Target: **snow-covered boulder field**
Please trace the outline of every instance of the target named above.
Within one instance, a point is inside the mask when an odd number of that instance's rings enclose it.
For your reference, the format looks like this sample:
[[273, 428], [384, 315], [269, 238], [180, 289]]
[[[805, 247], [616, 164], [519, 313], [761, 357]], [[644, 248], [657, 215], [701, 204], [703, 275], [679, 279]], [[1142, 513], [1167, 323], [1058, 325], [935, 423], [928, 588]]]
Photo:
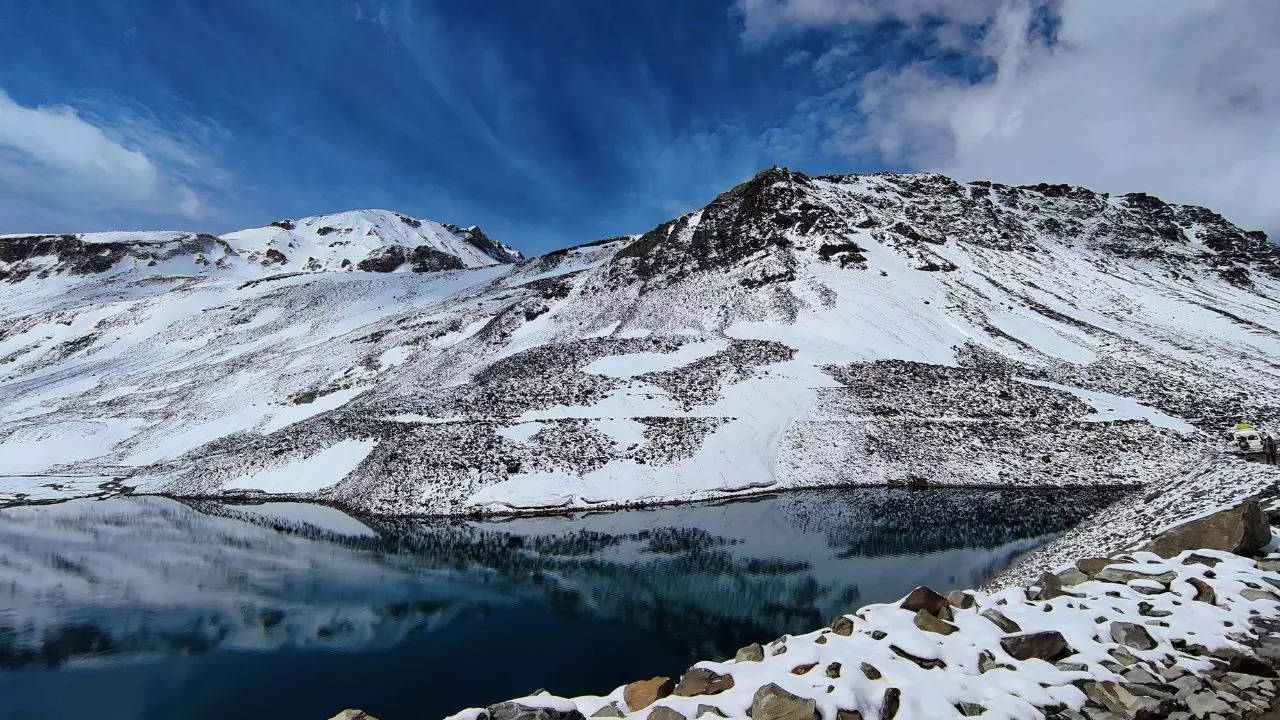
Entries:
[[807, 176], [775, 167], [728, 191], [704, 207], [647, 231], [525, 258], [479, 231], [383, 211], [360, 211], [280, 222], [219, 237], [197, 233], [121, 233], [0, 237], [0, 504], [130, 492], [192, 496], [306, 498], [388, 516], [529, 513], [719, 498], [789, 488], [834, 485], [1072, 486], [1143, 485], [1219, 462], [1224, 428], [1244, 418], [1271, 428], [1280, 420], [1280, 252], [1262, 233], [1242, 229], [1208, 209], [1168, 203], [1141, 193], [1110, 195], [1072, 186], [960, 183], [934, 173]]
[[[1280, 691], [1280, 554], [1266, 552], [1279, 547], [1256, 500], [1198, 518], [1158, 535], [1145, 545], [1162, 553], [1138, 550], [1109, 557], [1084, 557], [1041, 574], [1034, 584], [990, 592], [918, 588], [896, 603], [870, 605], [835, 619], [829, 627], [742, 648], [733, 659], [698, 662], [679, 678], [654, 677], [622, 686], [605, 695], [564, 698], [544, 693], [455, 713], [450, 720], [572, 720], [590, 717], [672, 720], [722, 717], [761, 720], [896, 720], [962, 717], [1091, 720], [1118, 718], [1268, 718]], [[1185, 541], [1208, 546], [1183, 550]]]

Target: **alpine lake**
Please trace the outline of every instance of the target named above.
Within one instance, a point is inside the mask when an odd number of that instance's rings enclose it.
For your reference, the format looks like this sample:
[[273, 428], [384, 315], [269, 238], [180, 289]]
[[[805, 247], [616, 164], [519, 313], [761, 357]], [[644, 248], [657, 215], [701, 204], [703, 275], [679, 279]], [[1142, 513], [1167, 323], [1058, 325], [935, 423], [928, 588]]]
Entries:
[[922, 583], [940, 590], [977, 586], [1019, 557], [1121, 496], [1118, 491], [879, 488], [799, 491], [734, 501], [583, 514], [495, 520], [431, 520], [354, 517], [331, 507], [301, 503], [236, 504], [136, 496], [0, 509], [0, 717], [193, 720], [237, 717], [324, 720], [343, 708], [360, 707], [382, 720], [433, 718], [546, 689], [558, 694], [606, 693], [620, 684], [658, 674], [676, 677], [696, 660], [731, 658], [739, 646], [812, 630], [864, 604], [894, 600]]

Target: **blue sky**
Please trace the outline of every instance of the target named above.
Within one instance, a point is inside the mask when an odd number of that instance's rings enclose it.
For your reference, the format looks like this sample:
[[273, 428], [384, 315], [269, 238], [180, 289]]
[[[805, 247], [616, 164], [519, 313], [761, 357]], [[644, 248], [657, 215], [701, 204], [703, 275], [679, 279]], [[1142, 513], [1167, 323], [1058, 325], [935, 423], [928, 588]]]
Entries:
[[[387, 207], [417, 216], [481, 226], [496, 237], [530, 253], [645, 229], [703, 203], [763, 167], [779, 164], [813, 173], [925, 168], [1015, 182], [1062, 180], [1122, 191], [1140, 189], [1225, 208], [1255, 226], [1272, 224], [1263, 199], [1242, 199], [1244, 179], [1226, 191], [1203, 192], [1204, 173], [1238, 178], [1242, 168], [1214, 158], [1253, 145], [1275, 161], [1270, 79], [1243, 73], [1232, 92], [1203, 89], [1205, 71], [1275, 60], [1233, 50], [1251, 26], [1277, 17], [1265, 4], [1239, 3], [1245, 11], [1184, 12], [1134, 41], [1148, 53], [1216, 22], [1218, 41], [1172, 70], [1135, 63], [1104, 22], [1141, 27], [1141, 12], [1098, 13], [1074, 3], [894, 3], [877, 0], [733, 0], [729, 2], [426, 2], [410, 0], [315, 0], [310, 2], [70, 0], [0, 6], [0, 232], [184, 227], [221, 232], [290, 217], [363, 207]], [[1161, 147], [1223, 124], [1212, 120], [1213, 103], [1234, 103], [1246, 116], [1212, 147], [1185, 160], [1163, 159]], [[1144, 82], [1173, 100], [1153, 122], [1150, 96], [1116, 102]], [[1106, 69], [1126, 68], [1138, 78], [1107, 87]], [[1158, 135], [1135, 154], [1132, 138], [1143, 126]], [[1117, 133], [1071, 130], [1087, 120]], [[1187, 107], [1206, 105], [1201, 126]]]

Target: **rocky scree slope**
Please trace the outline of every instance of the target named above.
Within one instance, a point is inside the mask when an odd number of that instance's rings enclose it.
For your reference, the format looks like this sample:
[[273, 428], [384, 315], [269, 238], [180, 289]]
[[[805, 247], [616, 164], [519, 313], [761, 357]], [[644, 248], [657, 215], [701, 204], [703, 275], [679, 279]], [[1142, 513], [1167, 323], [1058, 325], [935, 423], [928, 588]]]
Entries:
[[[220, 241], [255, 273], [133, 273], [71, 284], [63, 274], [29, 274], [3, 285], [7, 329], [0, 336], [0, 459], [10, 458], [7, 497], [15, 502], [134, 489], [182, 495], [284, 495], [325, 500], [369, 512], [395, 514], [530, 512], [719, 497], [779, 488], [835, 484], [1077, 485], [1142, 483], [1181, 472], [1219, 453], [1219, 431], [1242, 417], [1269, 425], [1279, 416], [1273, 390], [1280, 377], [1280, 251], [1260, 233], [1243, 231], [1211, 211], [1136, 194], [1114, 196], [1072, 186], [960, 183], [932, 173], [809, 177], [773, 168], [698, 209], [639, 236], [613, 238], [509, 264], [403, 272], [268, 273], [234, 234]], [[290, 266], [307, 265], [317, 238], [355, 239], [360, 231], [323, 233], [318, 221], [270, 231]], [[342, 269], [341, 244], [314, 269]]]

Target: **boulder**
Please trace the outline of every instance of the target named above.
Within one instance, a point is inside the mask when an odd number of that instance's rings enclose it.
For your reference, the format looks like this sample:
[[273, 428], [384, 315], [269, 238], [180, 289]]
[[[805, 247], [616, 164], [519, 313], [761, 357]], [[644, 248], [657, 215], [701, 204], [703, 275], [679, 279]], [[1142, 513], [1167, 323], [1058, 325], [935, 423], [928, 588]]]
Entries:
[[1104, 568], [1094, 576], [1094, 580], [1122, 584], [1127, 584], [1135, 580], [1147, 580], [1157, 582], [1167, 586], [1171, 582], [1178, 576], [1173, 572], [1167, 572], [1156, 574], [1152, 574], [1129, 568], [1121, 568], [1113, 565]]
[[891, 687], [886, 690], [881, 706], [880, 715], [880, 720], [892, 720], [897, 714], [900, 707], [901, 697], [901, 690], [895, 687]]
[[841, 615], [833, 620], [831, 624], [831, 628], [834, 633], [844, 636], [850, 636], [854, 629], [854, 624], [851, 618], [845, 615]]
[[1010, 655], [1019, 660], [1025, 660], [1036, 658], [1050, 662], [1056, 661], [1073, 653], [1066, 640], [1059, 631], [1043, 631], [1006, 636], [1001, 639], [1001, 646]]
[[626, 714], [613, 702], [607, 704], [592, 714], [590, 717], [595, 718], [622, 718]]
[[809, 663], [798, 665], [792, 668], [790, 672], [795, 675], [801, 675], [806, 674], [814, 668], [818, 664], [815, 662], [813, 663]]
[[754, 695], [748, 714], [752, 720], [821, 720], [815, 701], [797, 696], [772, 683], [760, 687]]
[[698, 704], [695, 714], [695, 718], [699, 718], [708, 715], [720, 717], [727, 717], [723, 711], [717, 706], [706, 704]]
[[623, 693], [623, 699], [629, 711], [634, 712], [647, 707], [657, 700], [671, 695], [675, 685], [670, 677], [656, 676], [647, 680], [635, 681], [625, 686]]
[[329, 719], [331, 720], [377, 720], [374, 716], [370, 715], [362, 710], [356, 709], [345, 709]]
[[1116, 559], [1101, 557], [1091, 557], [1077, 560], [1075, 564], [1077, 569], [1089, 577], [1092, 577], [1108, 565], [1116, 563]]
[[863, 716], [860, 711], [848, 709], [837, 709], [836, 716], [836, 720], [864, 720]]
[[575, 709], [564, 711], [552, 708], [527, 706], [513, 701], [509, 701], [488, 707], [487, 712], [490, 720], [585, 720], [582, 714]]
[[734, 687], [734, 680], [731, 674], [720, 674], [707, 668], [695, 667], [686, 672], [674, 689], [673, 695], [688, 697], [698, 695], [714, 695]]
[[957, 608], [964, 609], [968, 609], [974, 607], [976, 603], [974, 596], [967, 592], [960, 590], [953, 590], [948, 592], [946, 597], [949, 604]]
[[1166, 558], [1174, 556], [1183, 551], [1205, 548], [1246, 555], [1255, 553], [1270, 541], [1270, 529], [1266, 515], [1257, 500], [1249, 500], [1240, 504], [1182, 524], [1159, 534], [1143, 548]]
[[842, 664], [839, 662], [832, 662], [826, 667], [825, 672], [828, 678], [836, 679], [841, 676]]
[[758, 643], [754, 643], [738, 650], [735, 656], [735, 661], [742, 662], [748, 661], [753, 662], [763, 661], [764, 657], [764, 653], [762, 645]]
[[945, 620], [951, 620], [950, 605], [946, 598], [926, 586], [917, 586], [903, 601], [899, 607], [914, 612], [923, 611], [938, 618]]
[[1113, 641], [1139, 650], [1150, 650], [1158, 646], [1156, 642], [1142, 625], [1126, 622], [1117, 621], [1111, 623], [1110, 632]]
[[882, 677], [882, 673], [874, 666], [866, 662], [860, 662], [860, 668], [864, 675], [869, 680], [877, 680]]
[[980, 613], [981, 617], [986, 618], [1006, 633], [1016, 633], [1021, 632], [1021, 627], [1015, 622], [993, 608], [989, 608]]
[[1206, 602], [1212, 605], [1217, 601], [1217, 595], [1213, 590], [1213, 586], [1198, 578], [1188, 578], [1187, 581], [1194, 588], [1196, 588], [1196, 597], [1193, 599], [1202, 602]]
[[1072, 567], [1059, 573], [1056, 576], [1061, 586], [1068, 587], [1078, 585], [1088, 580], [1089, 576], [1085, 573], [1077, 568]]
[[922, 609], [917, 612], [914, 619], [914, 623], [916, 627], [923, 631], [947, 635], [951, 634], [959, 630], [958, 627], [938, 618]]
[[653, 708], [647, 716], [647, 720], [689, 720], [684, 715], [673, 709], [665, 706], [658, 706]]

